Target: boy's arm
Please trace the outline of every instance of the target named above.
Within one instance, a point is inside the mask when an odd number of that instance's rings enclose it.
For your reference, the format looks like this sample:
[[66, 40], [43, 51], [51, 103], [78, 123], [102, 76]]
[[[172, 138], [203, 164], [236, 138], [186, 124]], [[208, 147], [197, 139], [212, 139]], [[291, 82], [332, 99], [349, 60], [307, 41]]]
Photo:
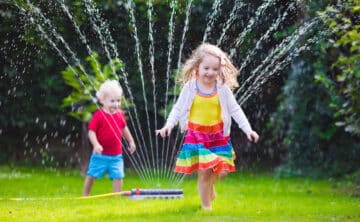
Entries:
[[101, 145], [98, 141], [96, 135], [95, 131], [89, 130], [88, 135], [90, 141], [93, 146], [93, 149], [95, 153], [101, 153], [103, 151], [103, 147]]
[[131, 154], [136, 150], [136, 146], [133, 138], [127, 126], [123, 129], [123, 135], [128, 143], [129, 144], [128, 149], [129, 150]]

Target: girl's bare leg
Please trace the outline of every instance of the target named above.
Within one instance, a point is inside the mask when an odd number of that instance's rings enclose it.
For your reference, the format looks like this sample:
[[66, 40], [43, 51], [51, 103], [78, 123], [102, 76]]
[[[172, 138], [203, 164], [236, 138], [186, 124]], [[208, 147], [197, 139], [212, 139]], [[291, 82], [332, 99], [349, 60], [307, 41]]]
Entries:
[[123, 179], [113, 179], [113, 192], [120, 192], [122, 189], [123, 183]]
[[202, 204], [202, 208], [206, 210], [211, 210], [211, 203], [216, 197], [215, 187], [215, 183], [227, 175], [227, 172], [222, 172], [219, 174], [214, 174], [212, 169], [208, 169], [206, 170], [198, 170], [198, 189]]
[[215, 183], [220, 180], [227, 175], [227, 171], [226, 173], [225, 171], [218, 174], [211, 173], [211, 178], [212, 184], [210, 196], [212, 202], [216, 197], [215, 184]]
[[95, 180], [95, 178], [90, 176], [86, 176], [86, 177], [83, 190], [83, 196], [88, 196], [91, 190], [93, 184]]
[[210, 196], [212, 202], [216, 197], [215, 184], [212, 184], [211, 192]]
[[198, 190], [200, 197], [202, 205], [202, 209], [207, 210], [211, 210], [211, 195], [212, 183], [211, 178], [212, 170], [210, 169], [206, 170], [198, 170]]

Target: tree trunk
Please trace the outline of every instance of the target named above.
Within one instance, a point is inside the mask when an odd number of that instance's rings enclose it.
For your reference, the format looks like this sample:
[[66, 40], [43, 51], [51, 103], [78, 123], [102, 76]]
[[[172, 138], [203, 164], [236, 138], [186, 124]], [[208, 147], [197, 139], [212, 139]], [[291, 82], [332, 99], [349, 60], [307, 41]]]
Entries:
[[82, 123], [81, 139], [80, 158], [80, 173], [82, 176], [86, 176], [89, 160], [91, 153], [91, 148], [89, 143], [88, 136], [87, 123], [85, 122]]

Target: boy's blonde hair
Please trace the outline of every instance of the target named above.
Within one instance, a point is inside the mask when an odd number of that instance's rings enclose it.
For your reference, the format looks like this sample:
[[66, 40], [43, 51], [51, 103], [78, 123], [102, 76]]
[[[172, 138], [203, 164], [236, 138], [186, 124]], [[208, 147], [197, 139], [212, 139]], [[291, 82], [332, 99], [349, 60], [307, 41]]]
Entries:
[[196, 78], [199, 64], [200, 64], [204, 56], [208, 54], [219, 58], [221, 66], [219, 80], [223, 83], [227, 85], [232, 89], [233, 89], [239, 86], [237, 79], [237, 75], [238, 71], [236, 67], [232, 63], [230, 59], [227, 54], [218, 47], [214, 45], [207, 43], [203, 43], [197, 47], [192, 53], [189, 59], [186, 61], [181, 70], [179, 81], [184, 85], [184, 84], [192, 79]]
[[114, 80], [106, 80], [106, 81], [102, 83], [97, 92], [96, 95], [100, 102], [101, 102], [105, 99], [106, 95], [110, 95], [112, 94], [118, 96], [119, 98], [123, 95], [123, 91], [118, 81]]

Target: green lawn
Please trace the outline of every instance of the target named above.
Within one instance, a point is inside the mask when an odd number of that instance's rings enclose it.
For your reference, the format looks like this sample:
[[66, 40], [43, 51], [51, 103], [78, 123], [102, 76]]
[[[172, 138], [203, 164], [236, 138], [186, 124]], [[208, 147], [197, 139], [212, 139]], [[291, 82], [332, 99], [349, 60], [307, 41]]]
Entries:
[[[282, 179], [276, 179], [264, 173], [258, 174], [247, 172], [241, 172], [233, 173], [216, 185], [218, 196], [214, 202], [212, 211], [208, 212], [200, 210], [200, 201], [196, 189], [196, 177], [187, 177], [179, 188], [184, 190], [184, 199], [162, 200], [153, 199], [137, 200], [132, 200], [125, 197], [111, 197], [77, 200], [72, 198], [80, 196], [84, 179], [80, 176], [78, 171], [61, 171], [19, 168], [11, 169], [7, 167], [0, 167], [0, 221], [137, 221], [184, 221], [188, 222], [197, 221], [214, 221], [218, 222], [227, 221], [339, 221], [360, 221], [360, 198], [351, 197], [342, 192], [340, 188], [335, 188], [334, 183], [327, 180], [315, 180], [302, 178]], [[133, 188], [154, 188], [141, 182], [136, 175], [128, 172], [124, 186], [124, 190], [129, 190]], [[107, 179], [96, 180], [91, 194], [99, 194], [111, 192], [111, 182]], [[162, 187], [167, 189], [167, 184], [160, 181]], [[26, 198], [17, 200], [11, 198]]]

